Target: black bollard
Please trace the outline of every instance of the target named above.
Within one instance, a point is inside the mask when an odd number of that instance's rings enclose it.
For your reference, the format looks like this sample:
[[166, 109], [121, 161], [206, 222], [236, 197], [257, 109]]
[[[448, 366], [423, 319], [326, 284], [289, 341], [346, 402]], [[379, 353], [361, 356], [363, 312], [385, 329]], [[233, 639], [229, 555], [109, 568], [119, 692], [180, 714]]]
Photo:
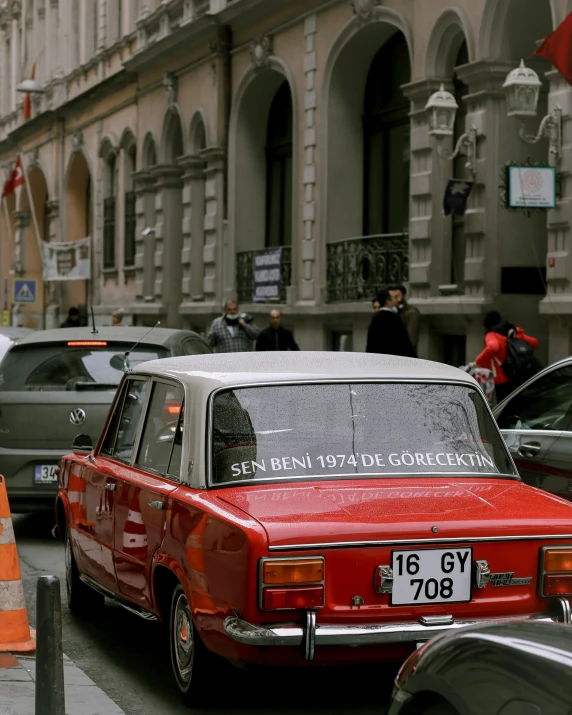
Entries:
[[56, 576], [44, 576], [37, 579], [36, 622], [36, 670], [35, 693], [35, 715], [65, 715], [65, 703], [62, 634], [60, 582]]

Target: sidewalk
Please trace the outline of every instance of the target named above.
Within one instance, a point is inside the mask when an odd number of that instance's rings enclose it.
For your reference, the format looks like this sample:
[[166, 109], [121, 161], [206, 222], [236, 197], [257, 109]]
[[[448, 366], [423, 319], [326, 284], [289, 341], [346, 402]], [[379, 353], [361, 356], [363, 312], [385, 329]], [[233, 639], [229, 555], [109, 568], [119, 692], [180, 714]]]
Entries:
[[[35, 656], [13, 656], [9, 654], [0, 654], [0, 715], [35, 715], [35, 691], [34, 687], [35, 671]], [[126, 715], [123, 711], [90, 679], [64, 654], [65, 711], [67, 715]]]

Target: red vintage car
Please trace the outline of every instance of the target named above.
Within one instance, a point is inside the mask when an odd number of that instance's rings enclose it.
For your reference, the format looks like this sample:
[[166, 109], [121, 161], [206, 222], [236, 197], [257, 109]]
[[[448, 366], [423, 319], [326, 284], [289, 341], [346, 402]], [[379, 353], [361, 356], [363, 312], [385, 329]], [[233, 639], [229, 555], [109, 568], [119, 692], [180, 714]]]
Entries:
[[59, 462], [58, 525], [66, 546], [68, 601], [73, 612], [93, 612], [107, 596], [143, 618], [163, 621], [168, 632], [174, 677], [186, 702], [197, 704], [203, 697], [213, 654], [241, 664], [314, 665], [400, 660], [433, 635], [470, 624], [528, 619], [569, 623], [572, 588], [572, 504], [522, 483], [478, 385], [462, 371], [434, 363], [366, 354], [302, 353], [229, 354], [172, 358], [140, 364], [122, 380], [104, 430], [94, 449], [87, 435], [77, 437], [73, 452]]

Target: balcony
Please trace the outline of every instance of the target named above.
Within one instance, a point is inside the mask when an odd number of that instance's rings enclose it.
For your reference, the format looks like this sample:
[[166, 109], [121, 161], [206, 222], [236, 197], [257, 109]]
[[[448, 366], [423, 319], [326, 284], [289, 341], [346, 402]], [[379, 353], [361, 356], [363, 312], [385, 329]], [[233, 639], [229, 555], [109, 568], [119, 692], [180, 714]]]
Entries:
[[[237, 299], [239, 303], [252, 303], [253, 299], [255, 286], [254, 269], [254, 257], [258, 251], [245, 251], [236, 253], [236, 277]], [[281, 276], [280, 295], [279, 301], [264, 301], [267, 302], [273, 302], [286, 303], [286, 288], [291, 285], [292, 263], [292, 251], [291, 246], [284, 246], [282, 249]]]
[[409, 267], [409, 235], [405, 233], [366, 236], [339, 240], [327, 244], [327, 299], [328, 303], [371, 300], [379, 289], [390, 284], [399, 284], [407, 282]]

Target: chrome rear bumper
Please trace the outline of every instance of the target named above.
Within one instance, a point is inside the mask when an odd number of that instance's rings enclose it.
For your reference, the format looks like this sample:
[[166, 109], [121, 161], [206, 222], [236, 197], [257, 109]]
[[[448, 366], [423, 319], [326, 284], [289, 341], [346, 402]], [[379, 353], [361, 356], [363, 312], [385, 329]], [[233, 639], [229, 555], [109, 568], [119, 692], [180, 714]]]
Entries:
[[226, 618], [224, 625], [227, 635], [238, 643], [260, 647], [277, 646], [304, 646], [305, 659], [312, 660], [315, 646], [347, 646], [378, 645], [426, 641], [442, 633], [470, 626], [519, 621], [533, 621], [571, 624], [571, 609], [567, 599], [559, 598], [554, 600], [552, 612], [548, 614], [487, 619], [456, 621], [450, 615], [433, 620], [422, 618], [415, 622], [363, 625], [316, 625], [315, 612], [308, 612], [306, 627], [295, 624], [288, 624], [265, 627], [253, 625], [235, 616]]

